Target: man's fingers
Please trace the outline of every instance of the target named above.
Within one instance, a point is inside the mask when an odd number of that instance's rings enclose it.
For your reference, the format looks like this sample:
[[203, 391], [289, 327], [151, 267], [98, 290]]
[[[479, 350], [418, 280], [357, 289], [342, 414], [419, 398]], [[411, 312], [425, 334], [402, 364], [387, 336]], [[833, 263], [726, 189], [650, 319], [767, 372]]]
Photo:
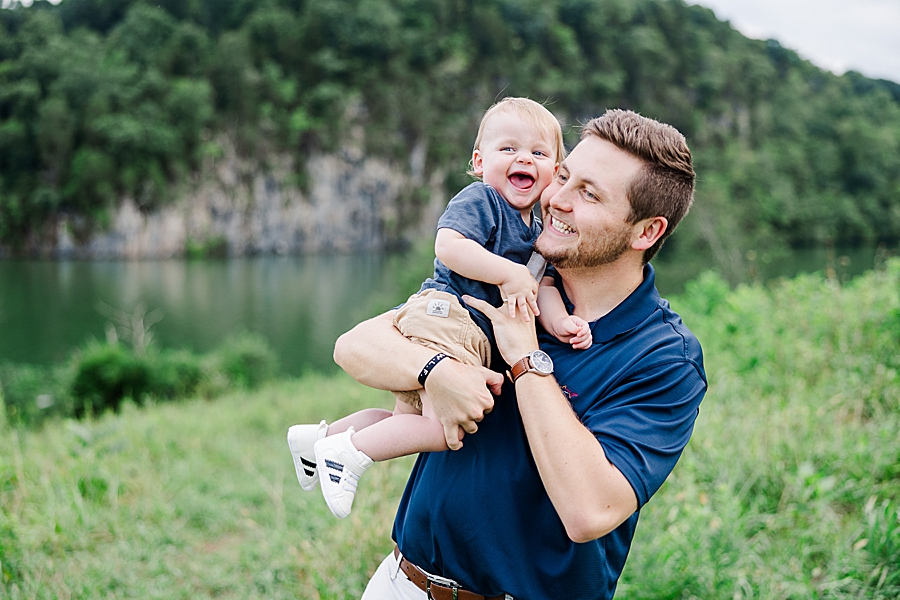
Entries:
[[452, 450], [457, 450], [463, 446], [459, 438], [458, 426], [454, 425], [444, 425], [444, 429], [445, 439], [449, 448]]
[[[500, 395], [502, 386], [504, 381], [504, 376], [500, 373], [491, 370], [483, 367], [485, 374], [485, 383], [495, 397]], [[492, 405], [484, 411], [485, 413], [489, 412], [493, 407]]]
[[492, 320], [502, 313], [485, 301], [465, 294], [462, 298], [467, 305], [472, 307], [481, 312], [487, 317]]

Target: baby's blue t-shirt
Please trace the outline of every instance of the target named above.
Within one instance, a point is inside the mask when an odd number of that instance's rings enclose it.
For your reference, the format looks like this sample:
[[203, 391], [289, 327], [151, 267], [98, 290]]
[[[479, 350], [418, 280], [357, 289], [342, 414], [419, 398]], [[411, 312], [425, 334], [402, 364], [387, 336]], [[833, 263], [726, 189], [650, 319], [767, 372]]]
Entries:
[[[520, 264], [527, 264], [532, 254], [534, 244], [541, 231], [541, 222], [533, 215], [530, 225], [525, 223], [518, 209], [511, 207], [494, 188], [482, 182], [475, 182], [465, 188], [452, 198], [438, 222], [438, 228], [452, 229], [483, 246], [492, 253]], [[437, 289], [452, 293], [459, 297], [466, 294], [486, 301], [493, 306], [499, 306], [502, 300], [498, 286], [464, 277], [452, 271], [437, 258], [434, 262], [434, 275], [423, 283], [420, 290]], [[483, 316], [476, 311], [470, 311], [482, 330], [486, 328]], [[488, 325], [486, 333], [491, 337]]]

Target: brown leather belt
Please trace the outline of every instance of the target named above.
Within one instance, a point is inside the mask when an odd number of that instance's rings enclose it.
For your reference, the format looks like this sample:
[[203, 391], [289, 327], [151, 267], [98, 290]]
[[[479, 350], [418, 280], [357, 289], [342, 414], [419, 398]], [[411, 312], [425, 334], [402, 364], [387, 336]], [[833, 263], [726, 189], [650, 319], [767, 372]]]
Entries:
[[426, 593], [426, 597], [430, 600], [514, 600], [507, 594], [491, 597], [486, 597], [460, 588], [454, 585], [452, 581], [430, 576], [408, 561], [400, 553], [399, 548], [395, 545], [394, 556], [399, 559], [401, 569], [410, 581], [414, 583], [418, 588]]

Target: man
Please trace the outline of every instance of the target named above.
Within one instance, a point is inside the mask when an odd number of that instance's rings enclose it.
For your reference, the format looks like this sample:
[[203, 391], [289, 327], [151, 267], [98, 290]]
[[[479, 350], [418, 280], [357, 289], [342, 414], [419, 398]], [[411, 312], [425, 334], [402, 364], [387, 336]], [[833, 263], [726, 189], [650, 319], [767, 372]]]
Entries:
[[361, 383], [383, 389], [417, 389], [422, 381], [450, 442], [461, 427], [468, 435], [460, 451], [422, 454], [415, 465], [397, 513], [393, 534], [398, 546], [376, 571], [363, 598], [441, 598], [611, 599], [633, 537], [639, 511], [665, 480], [689, 439], [706, 384], [699, 343], [656, 291], [650, 260], [687, 211], [693, 199], [694, 174], [686, 141], [675, 129], [631, 112], [614, 110], [586, 124], [581, 141], [562, 164], [557, 178], [540, 197], [544, 226], [535, 248], [556, 267], [556, 285], [572, 313], [591, 323], [593, 346], [578, 351], [522, 320], [471, 297], [465, 302], [490, 320], [503, 363], [495, 366], [511, 375], [433, 357], [433, 351], [404, 339], [392, 326], [389, 313], [361, 324], [337, 341], [334, 360]]

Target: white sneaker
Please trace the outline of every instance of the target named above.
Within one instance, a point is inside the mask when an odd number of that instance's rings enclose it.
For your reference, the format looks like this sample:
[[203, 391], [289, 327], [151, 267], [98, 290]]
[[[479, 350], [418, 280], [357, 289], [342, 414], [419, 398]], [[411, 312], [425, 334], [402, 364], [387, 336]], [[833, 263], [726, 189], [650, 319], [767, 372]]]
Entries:
[[319, 478], [315, 460], [314, 447], [315, 443], [326, 436], [328, 426], [324, 420], [317, 424], [303, 424], [290, 427], [287, 434], [287, 440], [292, 456], [298, 481], [303, 489], [307, 491], [313, 490]]
[[345, 518], [350, 514], [359, 478], [373, 463], [372, 459], [354, 447], [349, 437], [356, 431], [351, 427], [345, 432], [323, 438], [314, 444], [317, 467], [322, 474], [320, 486], [327, 505], [334, 515], [340, 518]]

